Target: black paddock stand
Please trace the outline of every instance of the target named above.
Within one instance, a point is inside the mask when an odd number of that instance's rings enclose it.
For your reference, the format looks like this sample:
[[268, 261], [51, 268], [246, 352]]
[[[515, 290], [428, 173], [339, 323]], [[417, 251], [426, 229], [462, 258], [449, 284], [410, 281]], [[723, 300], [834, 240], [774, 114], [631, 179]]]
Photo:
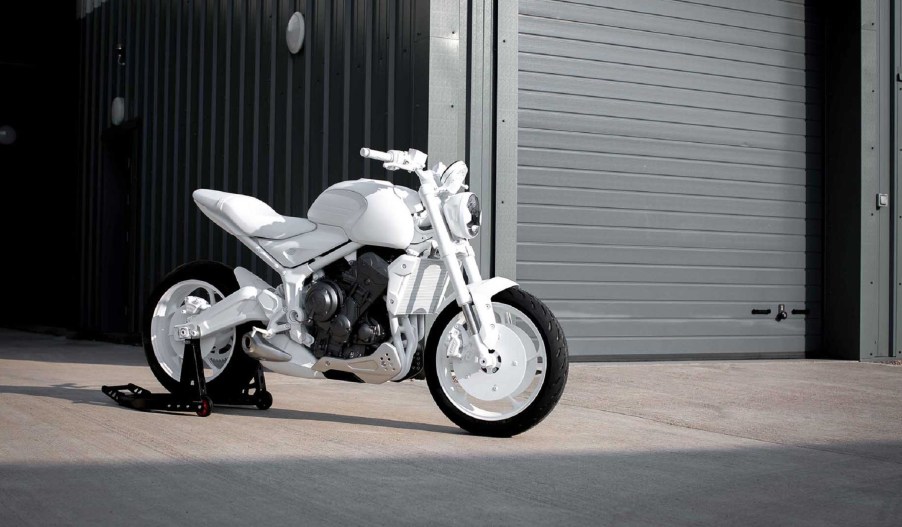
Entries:
[[[208, 393], [204, 376], [199, 343], [196, 339], [185, 340], [184, 354], [178, 390], [170, 394], [155, 394], [134, 384], [114, 386], [102, 386], [102, 391], [120, 405], [142, 411], [159, 410], [178, 412], [195, 412], [198, 416], [205, 417], [212, 413], [214, 400]], [[255, 406], [262, 410], [270, 408], [273, 401], [272, 395], [266, 389], [262, 366], [258, 365], [253, 380], [239, 392], [228, 395], [216, 394], [216, 404]]]

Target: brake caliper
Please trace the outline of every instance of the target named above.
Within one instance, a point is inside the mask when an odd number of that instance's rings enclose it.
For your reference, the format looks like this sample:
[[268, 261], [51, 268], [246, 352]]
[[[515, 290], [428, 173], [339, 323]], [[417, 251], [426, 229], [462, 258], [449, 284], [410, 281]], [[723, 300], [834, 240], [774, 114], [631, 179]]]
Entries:
[[195, 296], [187, 296], [184, 300], [184, 311], [186, 315], [190, 316], [198, 314], [200, 312], [209, 308], [211, 304], [206, 299]]
[[448, 340], [447, 358], [458, 359], [458, 360], [462, 359], [461, 348], [462, 344], [459, 331], [457, 328], [453, 328], [449, 333], [447, 340]]

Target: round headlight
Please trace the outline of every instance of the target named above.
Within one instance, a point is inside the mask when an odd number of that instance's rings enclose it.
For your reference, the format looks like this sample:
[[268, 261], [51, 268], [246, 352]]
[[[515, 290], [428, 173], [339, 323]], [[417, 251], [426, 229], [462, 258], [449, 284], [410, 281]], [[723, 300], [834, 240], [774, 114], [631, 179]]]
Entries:
[[444, 215], [450, 230], [453, 235], [459, 238], [468, 239], [474, 238], [479, 232], [481, 221], [481, 206], [478, 198], [475, 194], [468, 192], [452, 195], [443, 206]]

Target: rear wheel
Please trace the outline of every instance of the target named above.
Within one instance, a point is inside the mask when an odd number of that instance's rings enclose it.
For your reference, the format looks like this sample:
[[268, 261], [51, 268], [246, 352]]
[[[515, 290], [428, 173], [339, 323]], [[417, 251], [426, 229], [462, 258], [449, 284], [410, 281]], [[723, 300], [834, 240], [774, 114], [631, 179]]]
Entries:
[[469, 341], [470, 337], [463, 314], [456, 304], [449, 305], [437, 318], [427, 344], [425, 360], [426, 375], [431, 394], [444, 414], [461, 428], [478, 435], [508, 437], [524, 432], [537, 424], [549, 414], [561, 397], [568, 374], [568, 356], [566, 340], [558, 321], [543, 303], [530, 294], [515, 287], [499, 292], [491, 301], [500, 338], [492, 353], [495, 363], [488, 367], [480, 367], [478, 354]]
[[[232, 270], [223, 264], [209, 261], [197, 261], [179, 267], [166, 276], [155, 288], [148, 299], [144, 315], [143, 343], [147, 360], [156, 378], [170, 392], [178, 391], [185, 346], [183, 341], [176, 339], [175, 325], [187, 323], [189, 315], [200, 306], [214, 305], [230, 294], [238, 290], [239, 286]], [[240, 349], [238, 338], [251, 328], [250, 324], [246, 324], [200, 340], [203, 371], [209, 394], [233, 394], [247, 386], [256, 371], [257, 363]]]

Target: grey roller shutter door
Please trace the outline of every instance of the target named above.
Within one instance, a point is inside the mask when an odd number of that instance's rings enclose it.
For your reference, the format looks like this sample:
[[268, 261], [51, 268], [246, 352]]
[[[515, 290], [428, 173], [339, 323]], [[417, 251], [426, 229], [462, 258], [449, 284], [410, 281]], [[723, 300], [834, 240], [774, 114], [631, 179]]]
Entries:
[[[814, 8], [801, 2], [770, 0], [582, 0], [576, 1], [522, 0], [519, 17], [519, 84], [517, 280], [548, 303], [562, 321], [574, 355], [616, 358], [696, 356], [761, 357], [799, 356], [820, 346], [822, 180], [821, 35]], [[790, 318], [781, 322], [775, 320], [777, 304], [785, 304]], [[768, 316], [751, 314], [758, 308], [775, 310]]]

